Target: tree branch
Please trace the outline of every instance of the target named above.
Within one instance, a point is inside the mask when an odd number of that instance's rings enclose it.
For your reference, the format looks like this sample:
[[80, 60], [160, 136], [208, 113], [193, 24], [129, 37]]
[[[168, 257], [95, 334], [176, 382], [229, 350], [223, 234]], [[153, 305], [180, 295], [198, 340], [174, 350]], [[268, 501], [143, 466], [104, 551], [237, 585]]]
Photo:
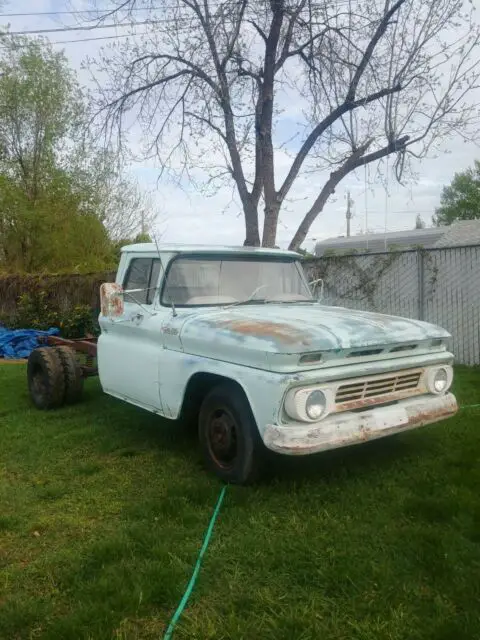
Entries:
[[226, 137], [223, 131], [209, 119], [205, 117], [190, 111], [185, 111], [185, 115], [193, 118], [206, 125], [210, 128], [226, 143]]
[[267, 42], [267, 37], [263, 30], [260, 27], [254, 20], [247, 20], [248, 23], [252, 25], [265, 43]]
[[194, 12], [197, 16], [199, 20], [206, 37], [209, 49], [213, 60], [219, 83], [219, 100], [223, 113], [225, 125], [225, 138], [230, 157], [232, 164], [232, 174], [236, 182], [240, 198], [245, 211], [251, 209], [250, 195], [248, 191], [238, 146], [236, 133], [234, 116], [231, 104], [231, 99], [229, 85], [225, 69], [221, 63], [215, 39], [212, 32], [208, 4], [208, 0], [203, 0], [204, 14], [202, 12], [199, 5], [196, 0], [183, 0]]
[[305, 6], [307, 0], [302, 0], [295, 11], [293, 11], [288, 24], [283, 46], [281, 54], [278, 60], [275, 65], [275, 73], [279, 70], [290, 55], [294, 55], [294, 53], [289, 53], [290, 45], [292, 41], [294, 27], [299, 15]]
[[222, 59], [220, 63], [221, 68], [225, 69], [227, 64], [231, 57], [233, 52], [240, 33], [240, 29], [242, 25], [243, 19], [244, 14], [247, 6], [248, 0], [242, 0], [239, 13], [235, 27], [234, 32], [231, 38], [230, 42], [227, 47], [226, 52]]
[[305, 159], [319, 137], [338, 119], [349, 111], [368, 104], [391, 94], [399, 92], [402, 87], [398, 85], [389, 89], [384, 89], [358, 100], [343, 103], [335, 109], [321, 122], [314, 128], [305, 141], [299, 151], [278, 193], [278, 198], [281, 202], [284, 200], [295, 180]]
[[193, 76], [193, 71], [185, 69], [164, 77], [138, 87], [123, 94], [118, 98], [103, 106], [101, 110], [104, 111], [113, 107], [118, 107], [118, 105], [124, 105], [129, 98], [141, 92], [148, 91], [153, 88], [167, 83], [180, 77], [189, 75]]
[[142, 56], [132, 61], [130, 65], [131, 68], [138, 63], [147, 59], [156, 60], [165, 60], [173, 62], [177, 62], [192, 70], [193, 73], [200, 79], [204, 81], [214, 90], [217, 95], [221, 93], [219, 85], [203, 70], [199, 66], [184, 58], [182, 56], [166, 54], [152, 54], [148, 55]]
[[312, 224], [318, 215], [323, 209], [328, 199], [335, 191], [336, 186], [342, 181], [345, 176], [357, 168], [380, 159], [395, 152], [401, 151], [405, 149], [409, 138], [406, 136], [388, 144], [388, 145], [378, 150], [367, 155], [364, 155], [372, 143], [371, 139], [356, 150], [338, 169], [331, 173], [329, 178], [322, 189], [319, 195], [303, 219], [296, 232], [289, 246], [289, 250], [298, 250], [305, 238]]
[[355, 73], [350, 84], [349, 90], [347, 94], [346, 101], [351, 101], [355, 99], [357, 89], [361, 78], [367, 66], [370, 61], [376, 46], [385, 33], [391, 18], [407, 0], [398, 0], [384, 16], [380, 22], [373, 36], [365, 50], [365, 52]]

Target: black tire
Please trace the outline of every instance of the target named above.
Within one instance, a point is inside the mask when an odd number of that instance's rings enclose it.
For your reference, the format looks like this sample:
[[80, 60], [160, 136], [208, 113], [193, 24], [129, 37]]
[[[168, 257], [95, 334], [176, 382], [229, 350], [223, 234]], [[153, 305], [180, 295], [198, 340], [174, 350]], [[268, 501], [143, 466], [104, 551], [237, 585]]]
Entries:
[[39, 409], [46, 410], [56, 408], [62, 405], [64, 401], [65, 385], [65, 378], [62, 363], [59, 355], [55, 349], [47, 347], [43, 347], [33, 350], [29, 357], [27, 367], [27, 374], [29, 393], [34, 405]]
[[203, 400], [199, 415], [199, 435], [200, 445], [207, 468], [225, 482], [236, 484], [250, 484], [259, 478], [264, 449], [249, 403], [241, 388], [232, 383], [224, 383], [212, 389]]
[[80, 401], [83, 393], [83, 378], [80, 365], [76, 358], [75, 353], [69, 346], [59, 346], [54, 348], [59, 356], [62, 364], [65, 384], [64, 399], [64, 404], [73, 404]]

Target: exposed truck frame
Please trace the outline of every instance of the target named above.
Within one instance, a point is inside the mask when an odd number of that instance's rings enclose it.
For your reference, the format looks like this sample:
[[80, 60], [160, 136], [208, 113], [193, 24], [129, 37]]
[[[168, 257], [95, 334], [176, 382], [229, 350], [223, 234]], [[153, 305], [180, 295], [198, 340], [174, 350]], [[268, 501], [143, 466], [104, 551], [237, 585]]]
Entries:
[[67, 347], [76, 353], [86, 356], [85, 362], [79, 362], [80, 371], [83, 378], [93, 377], [98, 376], [98, 367], [96, 363], [97, 357], [97, 338], [66, 339], [59, 336], [40, 336], [38, 340], [40, 344], [44, 344], [54, 347], [62, 346]]

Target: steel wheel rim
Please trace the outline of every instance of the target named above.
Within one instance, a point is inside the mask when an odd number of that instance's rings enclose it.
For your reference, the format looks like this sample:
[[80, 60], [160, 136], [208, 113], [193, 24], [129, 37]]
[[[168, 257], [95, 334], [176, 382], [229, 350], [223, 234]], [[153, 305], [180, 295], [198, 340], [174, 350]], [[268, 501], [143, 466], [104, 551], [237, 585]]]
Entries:
[[236, 421], [232, 414], [224, 407], [219, 407], [211, 412], [208, 417], [207, 430], [207, 441], [209, 452], [212, 458], [219, 467], [226, 469], [232, 469], [238, 452], [238, 426]]

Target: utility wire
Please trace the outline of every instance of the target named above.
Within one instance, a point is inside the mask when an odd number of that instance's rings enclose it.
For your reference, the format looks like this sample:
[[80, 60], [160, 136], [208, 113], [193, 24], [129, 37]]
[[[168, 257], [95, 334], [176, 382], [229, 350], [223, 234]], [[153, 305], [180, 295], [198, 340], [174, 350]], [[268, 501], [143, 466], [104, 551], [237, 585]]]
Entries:
[[[97, 8], [93, 8], [89, 10], [79, 10], [75, 9], [71, 10], [51, 11], [27, 12], [10, 12], [0, 13], [0, 18], [5, 17], [27, 17], [44, 16], [67, 15], [91, 15], [95, 13], [99, 13], [107, 15], [117, 11], [121, 12], [130, 13], [136, 11], [150, 11], [174, 9], [180, 8], [179, 5], [165, 5], [153, 7], [140, 7], [122, 8], [121, 6], [113, 7], [106, 7], [102, 9]], [[237, 4], [232, 0], [224, 3], [216, 2], [208, 2], [210, 8]], [[349, 4], [349, 0], [341, 0], [337, 2], [336, 7]], [[312, 8], [324, 8], [324, 5], [318, 4], [313, 4]]]
[[[71, 40], [49, 41], [51, 40], [43, 41], [38, 40], [34, 43], [46, 46], [51, 45], [58, 45], [80, 43], [90, 42], [95, 41], [99, 41], [123, 38], [130, 37], [135, 37], [137, 36], [148, 35], [144, 32], [140, 33], [129, 34], [121, 34], [113, 36], [108, 36], [88, 38], [82, 38]], [[14, 48], [22, 48], [30, 46], [30, 43], [15, 43]], [[0, 50], [8, 48], [6, 47], [0, 47]]]
[[[98, 13], [107, 14], [118, 9], [111, 7], [100, 10], [100, 9], [81, 10], [59, 11], [26, 12], [20, 13], [0, 13], [0, 17], [30, 17], [39, 16], [62, 15], [91, 15], [94, 13]], [[167, 8], [165, 7], [133, 7], [125, 11], [129, 13], [135, 11], [152, 11]]]
[[161, 22], [171, 22], [172, 19], [167, 20], [149, 20], [137, 22], [121, 23], [115, 23], [103, 25], [79, 26], [48, 29], [27, 30], [21, 31], [6, 31], [0, 32], [1, 36], [34, 35], [49, 33], [54, 33], [76, 31], [86, 31], [100, 29], [114, 28], [132, 26], [147, 25], [145, 24], [152, 25]]
[[[0, 31], [0, 37], [5, 36], [38, 35], [52, 33], [64, 33], [74, 31], [89, 31], [99, 29], [107, 29], [121, 27], [128, 27], [146, 25], [153, 25], [161, 23], [173, 23], [177, 24], [189, 20], [194, 20], [194, 16], [181, 16], [183, 17], [160, 18], [153, 20], [148, 20], [133, 22], [123, 22], [103, 24], [97, 22], [102, 18], [94, 18], [97, 24], [92, 25], [30, 30], [14, 31]], [[91, 14], [96, 11], [92, 9], [91, 11], [87, 10], [40, 12], [8, 13], [0, 14], [0, 17], [26, 16]], [[119, 34], [114, 36], [108, 36], [48, 42], [44, 44], [72, 44], [76, 42], [85, 42], [107, 40], [145, 34]], [[151, 7], [147, 8], [133, 7], [127, 11], [146, 10], [153, 11], [163, 9], [169, 9], [178, 8], [178, 6], [170, 5], [161, 7]], [[108, 11], [115, 11], [115, 7], [102, 10], [108, 13]], [[348, 3], [341, 0], [336, 5]], [[184, 24], [184, 30], [188, 30], [188, 26]], [[213, 3], [209, 6], [222, 6]], [[225, 7], [228, 3], [223, 4]]]

